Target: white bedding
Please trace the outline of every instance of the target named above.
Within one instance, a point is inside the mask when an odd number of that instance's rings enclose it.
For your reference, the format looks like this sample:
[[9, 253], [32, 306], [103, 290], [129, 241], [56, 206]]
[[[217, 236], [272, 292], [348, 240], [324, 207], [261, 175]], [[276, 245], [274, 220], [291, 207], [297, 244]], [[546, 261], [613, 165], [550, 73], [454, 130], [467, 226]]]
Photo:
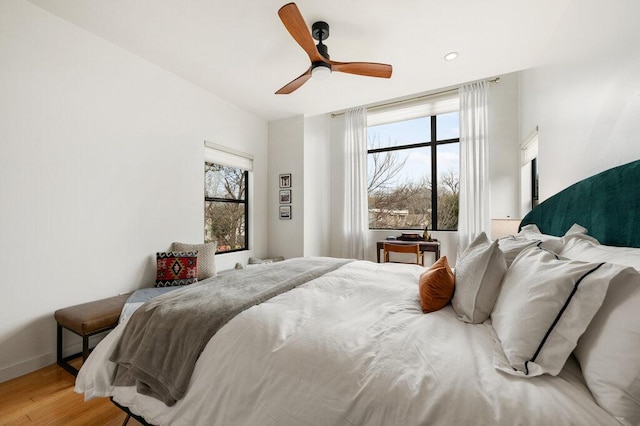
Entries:
[[423, 424], [574, 425], [616, 425], [620, 424], [596, 404], [585, 385], [576, 362], [571, 357], [559, 377], [544, 376], [525, 379], [501, 373], [493, 367], [493, 339], [487, 324], [468, 324], [458, 320], [449, 306], [435, 313], [422, 314], [418, 297], [418, 277], [424, 269], [414, 265], [385, 264], [357, 261], [252, 308], [234, 318], [212, 338], [198, 361], [186, 396], [170, 408], [159, 401], [136, 393], [133, 387], [111, 387], [110, 382], [113, 365], [108, 358], [126, 323], [121, 324], [98, 345], [80, 371], [75, 392], [84, 393], [86, 399], [112, 395], [116, 401], [155, 424], [190, 425], [415, 425]]

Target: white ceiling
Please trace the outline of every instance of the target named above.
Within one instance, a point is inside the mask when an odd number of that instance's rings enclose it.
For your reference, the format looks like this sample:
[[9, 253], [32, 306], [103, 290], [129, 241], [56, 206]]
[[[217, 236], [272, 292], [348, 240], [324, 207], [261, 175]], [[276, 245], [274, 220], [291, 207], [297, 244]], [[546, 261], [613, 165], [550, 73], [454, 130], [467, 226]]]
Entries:
[[[568, 8], [583, 0], [373, 0], [300, 0], [296, 3], [309, 26], [318, 19], [330, 23], [331, 34], [326, 42], [332, 60], [381, 62], [393, 64], [393, 74], [390, 80], [335, 73], [326, 81], [311, 80], [291, 95], [274, 95], [275, 91], [305, 71], [309, 67], [308, 57], [287, 32], [276, 13], [286, 0], [65, 0], [29, 0], [34, 4], [245, 109], [269, 121], [300, 114], [313, 115], [420, 93], [528, 68], [539, 64], [555, 34], [564, 31], [572, 21], [567, 15]], [[594, 22], [573, 23], [587, 28], [600, 18], [596, 10], [588, 18]], [[443, 56], [450, 51], [459, 51], [459, 57], [451, 62], [444, 61]], [[604, 23], [613, 29], [616, 23]]]

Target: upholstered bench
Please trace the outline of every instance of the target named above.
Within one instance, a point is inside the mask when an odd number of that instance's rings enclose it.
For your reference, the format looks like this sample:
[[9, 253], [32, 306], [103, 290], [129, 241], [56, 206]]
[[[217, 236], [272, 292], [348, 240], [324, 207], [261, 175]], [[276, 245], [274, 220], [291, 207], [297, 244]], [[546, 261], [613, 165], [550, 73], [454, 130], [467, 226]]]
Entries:
[[[83, 363], [90, 354], [89, 341], [89, 337], [112, 329], [116, 327], [118, 323], [120, 314], [123, 307], [130, 294], [125, 294], [113, 297], [77, 305], [58, 310], [54, 313], [54, 317], [57, 323], [57, 363], [66, 370], [72, 374], [77, 376], [79, 370], [69, 364], [69, 361], [82, 355]], [[83, 345], [82, 352], [63, 357], [63, 327], [83, 338]]]

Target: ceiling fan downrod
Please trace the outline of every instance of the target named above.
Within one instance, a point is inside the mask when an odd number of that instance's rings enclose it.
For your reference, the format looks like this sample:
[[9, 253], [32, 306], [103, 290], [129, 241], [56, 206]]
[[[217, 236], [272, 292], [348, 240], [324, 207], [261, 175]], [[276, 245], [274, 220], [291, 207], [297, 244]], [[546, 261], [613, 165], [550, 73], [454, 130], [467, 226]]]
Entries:
[[317, 21], [312, 26], [312, 37], [316, 40], [318, 40], [318, 44], [316, 46], [320, 55], [327, 59], [330, 59], [327, 46], [323, 44], [323, 40], [326, 40], [329, 36], [329, 24], [323, 21]]

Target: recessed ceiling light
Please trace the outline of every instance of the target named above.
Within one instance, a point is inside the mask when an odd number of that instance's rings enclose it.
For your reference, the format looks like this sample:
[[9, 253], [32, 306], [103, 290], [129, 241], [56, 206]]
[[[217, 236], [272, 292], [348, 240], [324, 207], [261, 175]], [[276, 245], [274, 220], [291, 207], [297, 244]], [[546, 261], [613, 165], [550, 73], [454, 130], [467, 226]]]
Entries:
[[447, 61], [451, 61], [457, 58], [458, 54], [458, 52], [450, 52], [445, 55], [444, 58]]

